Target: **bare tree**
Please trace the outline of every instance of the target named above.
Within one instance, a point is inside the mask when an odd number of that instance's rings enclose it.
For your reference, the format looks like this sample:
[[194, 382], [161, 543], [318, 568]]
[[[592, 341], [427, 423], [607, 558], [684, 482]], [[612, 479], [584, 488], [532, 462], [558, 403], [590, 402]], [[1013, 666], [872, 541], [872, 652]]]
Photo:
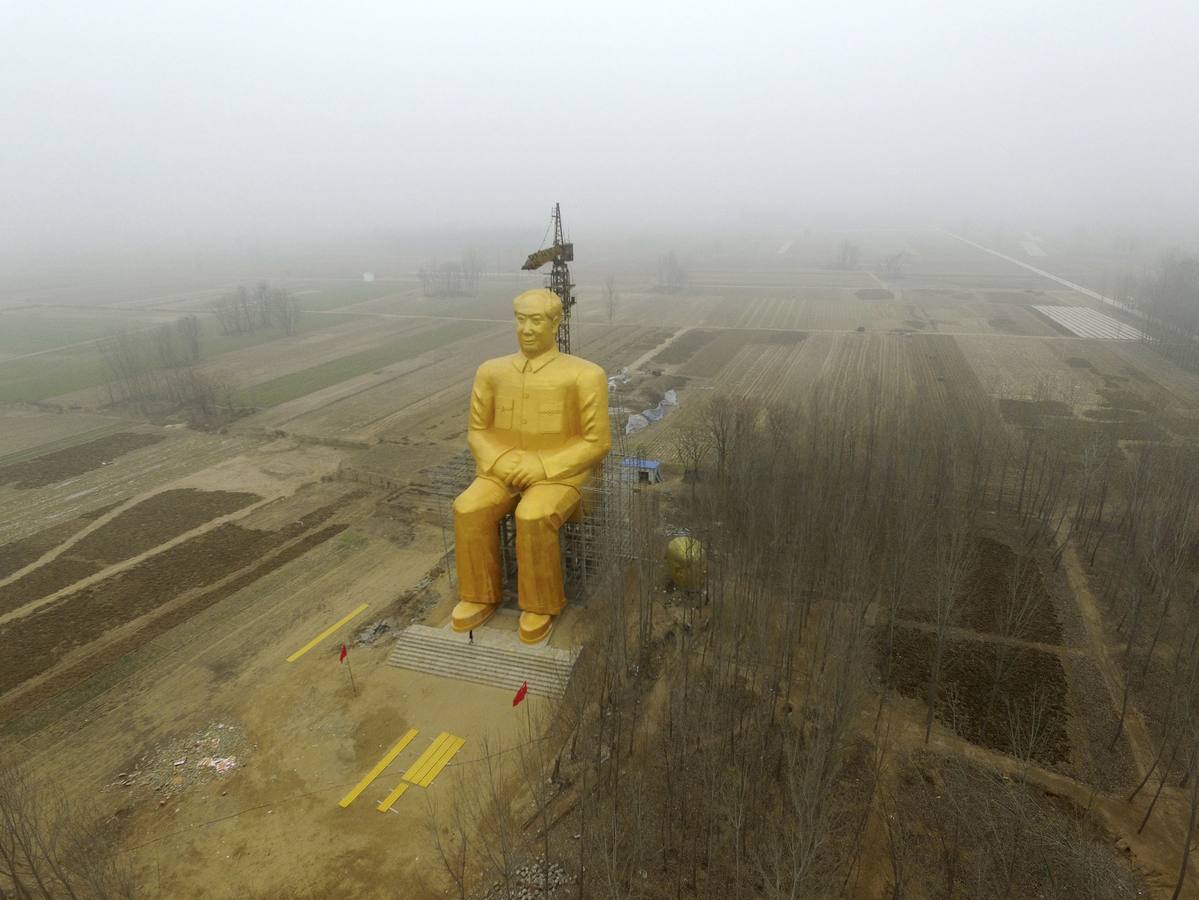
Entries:
[[70, 803], [54, 785], [33, 783], [22, 770], [0, 759], [0, 896], [33, 900], [38, 897], [53, 900], [63, 897], [128, 898], [135, 896], [136, 887], [132, 871], [92, 812]]
[[656, 287], [659, 292], [675, 293], [685, 289], [689, 281], [689, 276], [686, 270], [680, 263], [675, 252], [672, 250], [658, 258], [657, 267], [657, 280]]
[[881, 274], [885, 277], [893, 279], [899, 279], [903, 277], [905, 267], [909, 264], [911, 257], [907, 251], [901, 251], [884, 257], [881, 266]]
[[860, 246], [847, 238], [842, 240], [838, 245], [837, 252], [833, 267], [839, 269], [852, 271], [858, 269], [861, 252]]
[[935, 642], [928, 687], [925, 729], [925, 743], [929, 741], [939, 693], [941, 671], [948, 628], [954, 623], [963, 585], [975, 559], [976, 541], [973, 518], [969, 509], [951, 507], [944, 510], [936, 536], [936, 565], [933, 575], [933, 593], [935, 620]]
[[271, 318], [274, 323], [281, 327], [285, 334], [291, 336], [297, 332], [301, 316], [301, 308], [295, 299], [282, 289], [278, 289], [271, 293]]
[[603, 291], [603, 300], [609, 324], [613, 323], [615, 318], [619, 302], [619, 293], [616, 287], [615, 279], [614, 275], [609, 274], [605, 280]]
[[200, 340], [200, 326], [199, 319], [194, 315], [187, 315], [177, 320], [175, 324], [185, 363], [194, 364], [200, 360], [201, 353]]
[[468, 247], [463, 253], [461, 259], [461, 268], [463, 275], [463, 290], [472, 295], [477, 295], [485, 264], [483, 257], [474, 247]]
[[712, 445], [709, 434], [701, 426], [687, 425], [675, 429], [672, 434], [673, 448], [676, 456], [683, 466], [683, 480], [690, 485], [690, 497], [694, 504], [696, 488], [701, 476], [701, 467], [711, 451]]

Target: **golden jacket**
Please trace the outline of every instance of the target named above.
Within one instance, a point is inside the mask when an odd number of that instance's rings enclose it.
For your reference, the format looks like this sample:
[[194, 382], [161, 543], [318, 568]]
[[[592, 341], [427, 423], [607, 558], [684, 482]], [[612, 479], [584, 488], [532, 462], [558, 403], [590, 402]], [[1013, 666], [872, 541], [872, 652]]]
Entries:
[[480, 475], [487, 476], [503, 452], [517, 448], [536, 452], [545, 468], [547, 481], [581, 487], [611, 447], [606, 374], [599, 365], [552, 349], [531, 360], [519, 353], [486, 361], [477, 370], [471, 396], [468, 441]]

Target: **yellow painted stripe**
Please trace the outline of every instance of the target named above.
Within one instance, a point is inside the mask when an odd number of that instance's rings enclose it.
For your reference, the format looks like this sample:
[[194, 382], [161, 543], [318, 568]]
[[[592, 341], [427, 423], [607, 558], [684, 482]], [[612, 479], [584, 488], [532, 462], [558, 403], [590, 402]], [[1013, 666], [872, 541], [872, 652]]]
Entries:
[[447, 755], [451, 755], [455, 744], [458, 739], [451, 733], [428, 761], [424, 769], [412, 779], [413, 783], [424, 788], [428, 786], [430, 773], [440, 770], [439, 764], [443, 758], [447, 758]]
[[353, 611], [316, 636], [313, 640], [286, 658], [288, 662], [293, 662], [323, 641], [367, 608], [369, 604], [363, 603]]
[[377, 807], [378, 811], [385, 812], [389, 810], [396, 800], [398, 800], [409, 787], [409, 783], [405, 781], [401, 781], [396, 787]]
[[430, 770], [419, 783], [421, 787], [427, 788], [465, 743], [465, 739], [461, 738], [453, 738], [445, 747], [444, 751], [438, 760]]
[[402, 776], [404, 780], [414, 784], [419, 784], [419, 780], [432, 764], [436, 756], [445, 742], [451, 739], [451, 735], [443, 731], [408, 770]]
[[398, 743], [392, 747], [376, 765], [338, 804], [343, 808], [348, 807], [387, 767], [412, 740], [419, 732], [415, 729], [410, 729]]

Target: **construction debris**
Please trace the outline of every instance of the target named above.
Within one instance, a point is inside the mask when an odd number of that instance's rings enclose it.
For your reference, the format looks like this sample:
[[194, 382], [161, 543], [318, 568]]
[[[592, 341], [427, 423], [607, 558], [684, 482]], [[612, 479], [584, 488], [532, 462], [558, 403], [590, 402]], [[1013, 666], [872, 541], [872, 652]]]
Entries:
[[511, 893], [507, 893], [502, 882], [496, 882], [491, 885], [483, 896], [483, 900], [499, 900], [510, 897], [514, 900], [551, 900], [569, 895], [567, 889], [575, 881], [561, 864], [551, 862], [547, 867], [541, 859], [518, 866], [513, 875], [513, 883]]
[[[129, 770], [117, 773], [109, 787], [116, 788], [145, 787], [163, 796], [159, 805], [165, 804], [165, 797], [181, 793], [187, 789], [230, 774], [250, 749], [239, 727], [221, 722], [213, 724], [203, 731], [181, 740], [164, 741], [142, 755]], [[189, 765], [189, 760], [197, 760], [193, 765]]]

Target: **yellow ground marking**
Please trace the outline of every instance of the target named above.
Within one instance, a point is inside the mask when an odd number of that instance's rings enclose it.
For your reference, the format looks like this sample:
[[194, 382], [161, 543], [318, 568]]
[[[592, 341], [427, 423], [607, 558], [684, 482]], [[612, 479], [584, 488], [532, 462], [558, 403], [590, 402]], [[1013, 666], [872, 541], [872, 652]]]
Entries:
[[349, 806], [387, 767], [412, 740], [419, 732], [415, 729], [410, 729], [384, 756], [368, 774], [339, 802], [339, 806], [344, 808]]
[[378, 811], [385, 812], [389, 810], [396, 800], [398, 800], [411, 785], [405, 781], [401, 781], [396, 787], [377, 807]]
[[402, 776], [403, 780], [417, 785], [420, 779], [431, 766], [436, 756], [446, 742], [453, 738], [448, 732], [441, 732], [433, 742]]
[[368, 604], [364, 603], [350, 613], [319, 634], [307, 644], [286, 658], [288, 662], [294, 662], [363, 611], [368, 608]]
[[387, 812], [409, 787], [415, 785], [426, 789], [465, 743], [465, 739], [442, 732], [402, 776], [402, 780], [396, 787], [377, 807], [378, 811]]
[[443, 751], [432, 767], [419, 782], [419, 786], [427, 788], [465, 743], [465, 739], [454, 737], [443, 746]]

